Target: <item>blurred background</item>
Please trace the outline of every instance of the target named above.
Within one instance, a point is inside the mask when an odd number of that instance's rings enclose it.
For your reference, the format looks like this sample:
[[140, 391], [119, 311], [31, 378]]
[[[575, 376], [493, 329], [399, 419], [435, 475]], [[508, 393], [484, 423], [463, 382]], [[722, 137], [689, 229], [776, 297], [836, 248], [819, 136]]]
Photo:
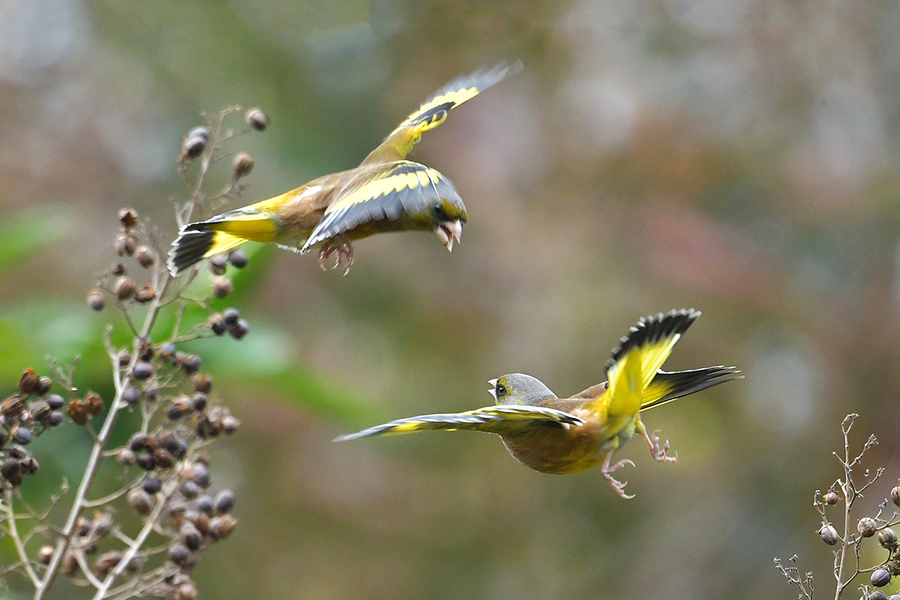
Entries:
[[[85, 356], [76, 384], [112, 396], [101, 340], [105, 322], [124, 327], [120, 313], [89, 311], [84, 294], [112, 262], [117, 208], [131, 205], [169, 240], [177, 233], [171, 202], [187, 196], [175, 166], [184, 132], [228, 105], [259, 106], [273, 119], [268, 131], [237, 138], [228, 150], [250, 152], [257, 162], [240, 205], [278, 194], [319, 175], [355, 166], [394, 126], [432, 92], [455, 77], [504, 60], [521, 59], [526, 68], [459, 109], [417, 146], [412, 156], [452, 178], [470, 211], [462, 242], [451, 255], [428, 234], [383, 235], [357, 243], [350, 275], [320, 271], [315, 258], [266, 248], [256, 252], [230, 300], [251, 322], [247, 339], [196, 343], [221, 397], [244, 426], [212, 452], [215, 484], [237, 490], [235, 535], [206, 553], [193, 572], [204, 598], [503, 598], [639, 599], [662, 593], [673, 599], [796, 597], [772, 563], [795, 554], [830, 596], [832, 551], [817, 538], [813, 494], [843, 474], [830, 452], [841, 450], [840, 422], [849, 411], [861, 414], [850, 441], [880, 438], [864, 465], [889, 467], [860, 508], [871, 511], [898, 478], [900, 244], [900, 136], [900, 4], [858, 1], [672, 0], [470, 0], [267, 0], [120, 2], [73, 0], [0, 0], [0, 394], [10, 394], [23, 368]], [[740, 367], [747, 377], [645, 414], [679, 454], [676, 465], [657, 464], [638, 440], [619, 453], [637, 464], [621, 473], [635, 499], [623, 502], [594, 471], [562, 477], [539, 474], [517, 464], [493, 435], [435, 433], [331, 444], [334, 436], [405, 415], [470, 409], [490, 403], [486, 380], [514, 370], [534, 374], [563, 396], [600, 381], [610, 350], [641, 315], [691, 306], [704, 312], [666, 365], [675, 370], [721, 363]], [[33, 445], [43, 471], [28, 484], [52, 492], [62, 477], [77, 482], [90, 439], [71, 425]]]

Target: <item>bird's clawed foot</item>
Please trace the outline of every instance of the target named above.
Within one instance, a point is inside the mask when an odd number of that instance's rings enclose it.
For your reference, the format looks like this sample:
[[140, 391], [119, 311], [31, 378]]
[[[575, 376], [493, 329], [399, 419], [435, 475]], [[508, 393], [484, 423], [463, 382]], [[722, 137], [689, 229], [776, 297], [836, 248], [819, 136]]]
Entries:
[[621, 482], [614, 478], [611, 473], [627, 465], [634, 467], [634, 463], [630, 460], [626, 459], [620, 461], [612, 465], [608, 465], [609, 456], [601, 469], [602, 475], [609, 485], [624, 499], [630, 499], [635, 496], [624, 493], [624, 488], [627, 482]]
[[657, 436], [658, 430], [649, 435], [644, 431], [644, 437], [650, 449], [652, 457], [659, 462], [676, 462], [677, 458], [677, 452], [675, 456], [668, 456], [667, 453], [670, 448], [668, 439], [661, 447], [660, 444], [660, 438]]
[[319, 264], [322, 271], [327, 270], [326, 262], [331, 255], [335, 253], [335, 264], [330, 268], [335, 269], [345, 264], [344, 276], [348, 273], [352, 265], [354, 254], [350, 239], [345, 234], [340, 234], [325, 242], [320, 250], [319, 257]]

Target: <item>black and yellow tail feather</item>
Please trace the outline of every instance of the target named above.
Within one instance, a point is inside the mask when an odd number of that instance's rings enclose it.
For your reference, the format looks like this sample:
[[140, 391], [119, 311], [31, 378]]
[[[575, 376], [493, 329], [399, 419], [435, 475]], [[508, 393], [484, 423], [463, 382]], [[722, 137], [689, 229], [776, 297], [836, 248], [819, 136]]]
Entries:
[[208, 221], [193, 223], [182, 229], [169, 254], [168, 266], [174, 276], [203, 259], [232, 249], [247, 241], [272, 242], [278, 232], [278, 224], [273, 216], [257, 212], [232, 211], [218, 216]]
[[671, 372], [659, 371], [650, 384], [644, 391], [640, 410], [645, 411], [682, 397], [692, 394], [729, 381], [743, 378], [735, 367], [712, 366], [698, 369]]

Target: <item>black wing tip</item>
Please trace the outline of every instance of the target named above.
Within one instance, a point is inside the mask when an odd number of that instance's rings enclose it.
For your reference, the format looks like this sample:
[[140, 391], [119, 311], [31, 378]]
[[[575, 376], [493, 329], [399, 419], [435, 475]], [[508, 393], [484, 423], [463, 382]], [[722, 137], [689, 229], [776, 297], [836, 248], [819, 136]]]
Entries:
[[471, 73], [460, 76], [443, 86], [425, 101], [426, 104], [435, 98], [447, 93], [464, 89], [474, 87], [481, 93], [500, 82], [508, 76], [516, 74], [524, 69], [524, 65], [520, 59], [512, 62], [506, 61], [501, 62], [491, 67], [482, 67]]
[[631, 327], [628, 334], [620, 339], [619, 345], [613, 349], [611, 358], [608, 362], [605, 370], [609, 369], [633, 348], [638, 347], [677, 335], [683, 335], [687, 330], [701, 315], [700, 311], [692, 309], [674, 309], [666, 313], [661, 313], [640, 318], [636, 326]]
[[201, 224], [192, 224], [185, 227], [173, 243], [168, 255], [167, 266], [172, 276], [177, 276], [182, 272], [200, 261], [213, 245], [216, 231], [194, 227]]

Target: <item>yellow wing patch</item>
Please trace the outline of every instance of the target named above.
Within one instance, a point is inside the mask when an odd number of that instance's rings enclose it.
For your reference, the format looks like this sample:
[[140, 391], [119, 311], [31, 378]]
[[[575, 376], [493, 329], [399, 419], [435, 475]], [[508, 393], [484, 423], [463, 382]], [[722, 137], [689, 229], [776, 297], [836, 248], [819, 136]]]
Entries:
[[[634, 415], [649, 401], [644, 398], [644, 393], [682, 335], [700, 315], [699, 311], [691, 309], [671, 312], [641, 319], [620, 342], [619, 346], [614, 350], [606, 369], [609, 387], [604, 399], [608, 403], [607, 410], [610, 415]], [[650, 402], [659, 401], [665, 394], [661, 380], [659, 388], [653, 391], [664, 395], [649, 400]]]
[[314, 246], [337, 235], [350, 231], [362, 224], [375, 221], [390, 221], [395, 223], [405, 216], [412, 218], [423, 218], [426, 211], [446, 200], [450, 206], [458, 207], [461, 214], [449, 216], [466, 221], [465, 208], [453, 184], [436, 170], [410, 161], [399, 161], [386, 167], [380, 166], [376, 174], [365, 173], [360, 176], [357, 184], [351, 184], [341, 196], [330, 205], [301, 250], [306, 253]]

